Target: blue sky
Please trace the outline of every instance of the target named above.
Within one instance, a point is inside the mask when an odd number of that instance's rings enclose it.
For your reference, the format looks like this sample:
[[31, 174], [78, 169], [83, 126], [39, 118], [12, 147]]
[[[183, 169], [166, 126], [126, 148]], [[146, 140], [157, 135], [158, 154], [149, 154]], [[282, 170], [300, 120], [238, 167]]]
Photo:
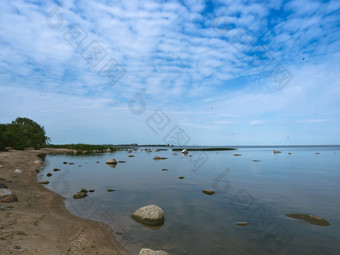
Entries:
[[239, 1], [235, 0], [213, 1], [188, 0], [174, 1], [71, 1], [35, 1], [5, 0], [0, 2], [0, 123], [9, 123], [18, 116], [31, 118], [44, 126], [53, 143], [121, 143], [193, 145], [265, 145], [340, 144], [340, 1]]

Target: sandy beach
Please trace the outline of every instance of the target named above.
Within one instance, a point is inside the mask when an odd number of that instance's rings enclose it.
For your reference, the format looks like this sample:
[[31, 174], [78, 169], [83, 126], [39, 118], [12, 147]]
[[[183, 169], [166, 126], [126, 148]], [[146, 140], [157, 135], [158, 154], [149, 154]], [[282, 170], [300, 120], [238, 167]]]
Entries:
[[[45, 153], [62, 153], [66, 150], [58, 149], [44, 149], [40, 150], [33, 150], [0, 152], [0, 182], [8, 186], [18, 198], [18, 202], [6, 203], [0, 203], [6, 209], [0, 211], [0, 254], [101, 254], [130, 254], [116, 242], [110, 227], [102, 223], [74, 216], [65, 209], [63, 197], [47, 189], [42, 185], [37, 183], [37, 174], [36, 170], [44, 166], [33, 161], [39, 160], [38, 154]], [[22, 170], [22, 173], [15, 173], [16, 168]]]

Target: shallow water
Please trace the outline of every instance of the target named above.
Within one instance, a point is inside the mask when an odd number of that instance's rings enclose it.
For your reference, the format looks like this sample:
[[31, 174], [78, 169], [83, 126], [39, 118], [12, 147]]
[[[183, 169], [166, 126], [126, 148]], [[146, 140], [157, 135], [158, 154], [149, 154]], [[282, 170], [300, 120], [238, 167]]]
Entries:
[[[49, 155], [46, 159], [47, 166], [37, 178], [51, 181], [48, 188], [64, 196], [66, 206], [73, 214], [102, 221], [110, 225], [121, 243], [136, 255], [142, 247], [165, 250], [173, 254], [339, 254], [340, 248], [339, 238], [340, 234], [340, 146], [330, 146], [328, 147], [275, 147], [283, 152], [275, 155], [272, 147], [239, 147], [237, 151], [210, 151], [204, 152], [194, 151], [185, 156], [178, 152], [176, 156], [172, 150], [147, 153], [139, 150], [129, 154], [125, 151], [91, 155]], [[134, 221], [130, 216], [138, 207], [154, 203], [165, 211], [165, 224], [159, 228], [148, 228]], [[300, 220], [284, 217], [288, 213], [297, 213], [310, 214], [323, 217], [329, 222], [330, 226], [316, 226]], [[71, 197], [82, 188], [96, 190], [84, 199], [75, 200]], [[111, 158], [127, 161], [113, 168], [105, 164], [106, 160]], [[212, 189], [217, 193], [211, 196], [202, 193], [202, 189]], [[249, 226], [236, 226], [235, 222], [250, 222]], [[154, 156], [169, 157], [165, 160], [154, 160]], [[53, 168], [61, 168], [59, 172], [53, 172]], [[107, 192], [108, 187], [117, 191]], [[46, 173], [52, 173], [52, 177], [46, 177]], [[74, 165], [62, 164], [71, 161]], [[237, 157], [235, 153], [243, 154]]]

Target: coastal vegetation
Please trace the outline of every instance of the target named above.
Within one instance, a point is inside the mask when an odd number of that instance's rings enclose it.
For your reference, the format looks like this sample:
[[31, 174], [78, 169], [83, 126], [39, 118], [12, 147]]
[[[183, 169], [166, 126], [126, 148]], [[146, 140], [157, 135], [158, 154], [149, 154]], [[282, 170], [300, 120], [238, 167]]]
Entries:
[[46, 146], [50, 139], [47, 137], [43, 126], [40, 125], [34, 121], [28, 118], [23, 118], [19, 117], [13, 121], [9, 124], [0, 124], [0, 150], [5, 150], [6, 147], [10, 147], [21, 150], [30, 147], [37, 149], [39, 149], [44, 146]]

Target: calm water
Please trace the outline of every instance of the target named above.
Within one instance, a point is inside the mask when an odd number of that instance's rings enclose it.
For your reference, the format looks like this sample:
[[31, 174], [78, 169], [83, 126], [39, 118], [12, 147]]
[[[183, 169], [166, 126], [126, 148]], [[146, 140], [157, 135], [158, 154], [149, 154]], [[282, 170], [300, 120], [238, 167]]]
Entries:
[[[76, 215], [102, 221], [110, 225], [121, 243], [136, 255], [142, 247], [167, 250], [170, 254], [321, 254], [340, 254], [340, 146], [330, 146], [328, 147], [281, 147], [282, 154], [274, 154], [271, 147], [241, 147], [236, 151], [189, 152], [193, 156], [174, 155], [172, 150], [147, 153], [139, 150], [131, 153], [124, 151], [86, 156], [72, 155], [49, 155], [46, 159], [47, 166], [37, 178], [49, 180], [48, 188], [64, 196], [67, 208]], [[130, 216], [138, 208], [150, 204], [156, 204], [165, 211], [165, 224], [157, 229], [148, 228], [134, 221]], [[324, 227], [312, 225], [303, 221], [285, 217], [285, 213], [296, 213], [311, 214], [323, 217], [330, 222], [330, 226]], [[82, 188], [95, 189], [86, 199], [76, 200], [71, 197]], [[112, 158], [124, 161], [113, 168], [105, 164], [106, 160]], [[213, 189], [217, 193], [211, 197], [202, 193], [202, 189]], [[234, 224], [243, 221], [249, 221], [250, 225], [243, 227]], [[155, 156], [169, 157], [165, 160], [153, 160]], [[52, 168], [60, 168], [60, 172], [53, 172]], [[52, 177], [45, 177], [48, 172], [53, 173]], [[106, 192], [110, 187], [116, 192]], [[239, 157], [233, 156], [234, 153], [241, 153]], [[62, 164], [71, 161], [74, 165]]]

